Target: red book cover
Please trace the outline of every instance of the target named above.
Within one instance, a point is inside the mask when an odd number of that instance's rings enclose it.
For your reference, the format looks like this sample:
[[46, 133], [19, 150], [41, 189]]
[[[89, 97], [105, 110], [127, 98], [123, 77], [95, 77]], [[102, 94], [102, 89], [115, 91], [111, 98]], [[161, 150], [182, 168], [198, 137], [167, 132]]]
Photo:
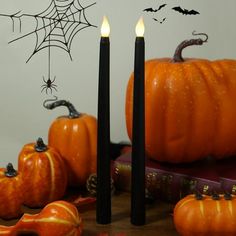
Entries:
[[[221, 160], [217, 161], [211, 158], [207, 158], [204, 160], [186, 164], [174, 164], [162, 163], [146, 158], [146, 187], [147, 195], [153, 198], [159, 198], [171, 202], [175, 202], [190, 193], [197, 191], [207, 194], [211, 194], [214, 192], [222, 193], [223, 192], [232, 192], [236, 191], [236, 175], [235, 173], [236, 161], [235, 157], [227, 160]], [[118, 157], [114, 162], [113, 176], [116, 188], [123, 191], [130, 191], [131, 187], [131, 153], [129, 152]]]

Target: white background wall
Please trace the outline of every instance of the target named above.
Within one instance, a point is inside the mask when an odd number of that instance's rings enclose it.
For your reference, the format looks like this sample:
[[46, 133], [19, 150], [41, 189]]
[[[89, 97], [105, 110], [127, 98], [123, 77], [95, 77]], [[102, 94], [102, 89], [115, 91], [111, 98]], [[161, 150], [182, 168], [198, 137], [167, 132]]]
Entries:
[[[116, 142], [128, 139], [126, 131], [124, 110], [126, 86], [129, 76], [133, 68], [133, 61], [135, 33], [134, 29], [139, 17], [143, 15], [145, 23], [146, 59], [157, 57], [171, 57], [176, 47], [182, 40], [192, 38], [191, 34], [193, 30], [209, 34], [209, 42], [200, 47], [193, 47], [185, 50], [184, 57], [197, 57], [213, 59], [228, 58], [235, 58], [236, 54], [236, 0], [167, 0], [163, 1], [151, 0], [97, 0], [97, 4], [86, 11], [88, 20], [99, 28], [89, 28], [79, 33], [74, 39], [71, 53], [74, 61], [71, 61], [65, 52], [56, 48], [52, 48], [52, 65], [51, 69], [52, 77], [56, 75], [56, 83], [58, 87], [58, 93], [53, 93], [61, 99], [68, 99], [76, 106], [77, 110], [97, 116], [98, 61], [100, 33], [100, 27], [103, 15], [107, 15], [111, 28], [111, 139]], [[10, 161], [16, 164], [18, 154], [24, 144], [35, 141], [40, 135], [47, 143], [47, 134], [48, 128], [53, 119], [60, 115], [68, 113], [65, 108], [61, 108], [56, 111], [46, 111], [42, 105], [43, 101], [51, 96], [41, 93], [42, 77], [47, 75], [47, 50], [39, 51], [26, 65], [26, 61], [33, 51], [35, 44], [35, 34], [11, 44], [7, 43], [35, 28], [35, 21], [28, 18], [22, 19], [22, 32], [20, 33], [15, 22], [15, 32], [12, 32], [12, 19], [0, 16], [0, 109], [1, 113], [0, 120], [0, 166], [4, 166]], [[6, 1], [0, 0], [0, 14], [12, 14], [19, 11], [33, 15], [41, 12], [49, 6], [51, 0], [10, 0]], [[179, 5], [184, 8], [197, 10], [201, 14], [194, 16], [184, 16], [170, 9]], [[142, 10], [149, 7], [156, 8], [166, 2], [167, 6], [157, 13], [146, 13]], [[154, 21], [153, 16], [160, 20], [166, 17], [166, 21], [162, 24]], [[93, 2], [92, 0], [82, 0], [82, 5], [86, 6]]]

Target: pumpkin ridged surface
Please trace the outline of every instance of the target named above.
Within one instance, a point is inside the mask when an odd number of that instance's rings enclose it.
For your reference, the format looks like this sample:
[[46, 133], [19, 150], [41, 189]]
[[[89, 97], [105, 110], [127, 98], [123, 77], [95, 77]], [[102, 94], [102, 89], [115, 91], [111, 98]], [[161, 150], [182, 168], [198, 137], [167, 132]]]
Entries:
[[69, 184], [72, 186], [81, 186], [85, 184], [87, 179], [89, 175], [96, 172], [97, 150], [97, 121], [93, 116], [82, 114], [79, 118], [75, 118], [71, 119], [67, 117], [60, 117], [55, 120], [51, 125], [48, 134], [48, 139], [49, 145], [56, 148], [64, 159], [67, 166], [69, 179]]
[[[156, 160], [171, 162], [189, 162], [203, 158], [209, 155], [215, 156], [217, 158], [222, 158], [236, 153], [236, 147], [234, 143], [236, 139], [236, 111], [235, 107], [236, 95], [236, 60], [222, 60], [212, 61], [201, 59], [188, 59], [184, 62], [178, 63], [174, 63], [168, 58], [163, 59], [153, 59], [145, 63], [145, 101], [146, 149], [147, 155]], [[126, 98], [126, 118], [127, 132], [132, 141], [132, 121], [133, 73], [127, 85]]]
[[24, 195], [24, 202], [26, 206], [33, 207], [41, 207], [53, 201], [60, 199], [65, 193], [67, 185], [67, 175], [66, 171], [65, 164], [58, 152], [54, 148], [48, 147], [47, 151], [41, 152], [36, 152], [34, 147], [36, 143], [31, 143], [26, 145], [25, 145], [19, 155], [18, 162], [18, 169], [22, 174], [24, 183], [26, 187], [26, 191]]
[[0, 226], [0, 235], [8, 236], [29, 235], [52, 236], [80, 236], [82, 233], [82, 220], [80, 215], [77, 209], [74, 205], [69, 203], [65, 201], [56, 201], [51, 203], [44, 207], [40, 213], [34, 215], [28, 214], [24, 214], [20, 220], [13, 226], [8, 227], [6, 226]]
[[213, 200], [210, 196], [206, 196], [201, 200], [196, 200], [194, 195], [189, 195], [178, 202], [175, 207], [174, 212], [174, 220], [175, 226], [179, 234], [183, 236], [191, 235], [192, 236], [205, 236], [209, 235], [214, 236], [231, 236], [236, 235], [236, 196], [233, 196], [231, 200], [225, 200], [223, 196], [221, 195], [219, 200]]
[[21, 178], [21, 174], [14, 177], [6, 177], [5, 174], [6, 169], [4, 168], [0, 168], [0, 187], [1, 191], [0, 198], [0, 218], [6, 219], [10, 219], [19, 217], [22, 213], [21, 208], [21, 206], [23, 203], [24, 186]]
[[[20, 223], [22, 224], [16, 225], [16, 229], [21, 227], [32, 229], [35, 224], [34, 230], [37, 232], [42, 232], [46, 235], [73, 235], [80, 235], [81, 231], [82, 220], [78, 213], [78, 212], [74, 206], [70, 204], [63, 201], [59, 201], [48, 204], [38, 215], [29, 215], [25, 214]], [[79, 234], [76, 232], [80, 232]]]

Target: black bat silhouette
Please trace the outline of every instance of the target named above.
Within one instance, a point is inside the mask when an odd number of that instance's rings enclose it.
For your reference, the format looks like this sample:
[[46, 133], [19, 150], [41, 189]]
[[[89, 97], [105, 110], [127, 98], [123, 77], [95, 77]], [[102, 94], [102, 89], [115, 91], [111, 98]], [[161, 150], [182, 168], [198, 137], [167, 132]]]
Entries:
[[166, 19], [167, 18], [163, 18], [160, 22], [158, 19], [154, 18], [152, 19], [160, 23], [161, 25]]
[[162, 5], [161, 5], [157, 8], [159, 9], [147, 8], [142, 11], [151, 12], [156, 12], [160, 10], [168, 4], [164, 4]]
[[183, 14], [184, 15], [195, 15], [200, 14], [200, 13], [194, 10], [191, 10], [183, 9], [179, 6], [177, 7], [173, 7], [172, 9]]

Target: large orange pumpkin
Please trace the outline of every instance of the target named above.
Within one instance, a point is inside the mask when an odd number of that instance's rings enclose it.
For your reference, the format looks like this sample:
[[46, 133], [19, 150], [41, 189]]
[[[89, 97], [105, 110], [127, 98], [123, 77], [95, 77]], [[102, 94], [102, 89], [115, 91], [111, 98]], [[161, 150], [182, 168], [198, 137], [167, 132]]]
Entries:
[[44, 103], [44, 107], [48, 109], [53, 109], [57, 107], [66, 106], [69, 111], [69, 116], [61, 116], [54, 120], [49, 129], [48, 134], [48, 141], [49, 145], [57, 149], [61, 155], [64, 159], [68, 170], [69, 182], [69, 186], [85, 186], [87, 178], [89, 177], [89, 175], [96, 172], [97, 160], [97, 122], [96, 118], [90, 115], [78, 112], [70, 102], [63, 100], [59, 100], [49, 104]]
[[[211, 61], [204, 59], [183, 59], [181, 54], [184, 47], [195, 45], [200, 45], [207, 40], [199, 39], [184, 40], [177, 48], [173, 59], [171, 58], [152, 59], [145, 62], [145, 125], [146, 151], [148, 156], [156, 160], [174, 163], [189, 162], [201, 159], [209, 155], [220, 158], [236, 154], [236, 111], [235, 107], [236, 97], [236, 60], [227, 59]], [[126, 99], [126, 118], [127, 132], [132, 141], [132, 117], [133, 95], [133, 83], [134, 75], [132, 74], [127, 86]]]
[[40, 213], [33, 215], [28, 214], [24, 214], [22, 218], [18, 221], [16, 225], [8, 227], [6, 226], [0, 226], [0, 235], [7, 236], [35, 235], [36, 236], [64, 236], [68, 235], [75, 236], [80, 236], [82, 233], [82, 220], [75, 206], [65, 201], [56, 201], [51, 203], [44, 207], [44, 208]]
[[24, 205], [31, 207], [42, 207], [49, 203], [53, 201], [58, 200], [64, 196], [66, 190], [67, 184], [67, 174], [65, 164], [59, 153], [52, 147], [45, 145], [42, 139], [40, 137], [36, 143], [31, 143], [24, 145], [24, 146], [19, 154], [18, 161], [18, 169], [22, 176], [25, 188], [24, 197]]
[[17, 218], [18, 217], [22, 214], [21, 207], [23, 203], [24, 186], [22, 181], [21, 174], [18, 173], [13, 167], [11, 163], [9, 163], [6, 168], [0, 168], [0, 192], [1, 190], [0, 197], [0, 218], [7, 219]]
[[214, 197], [204, 195], [204, 196], [197, 194], [196, 196], [192, 195], [189, 195], [179, 201], [176, 205], [174, 209], [174, 222], [176, 229], [180, 235], [185, 236], [191, 235], [192, 236], [235, 236], [236, 234], [236, 197], [229, 194], [224, 195], [226, 196], [214, 194]]

